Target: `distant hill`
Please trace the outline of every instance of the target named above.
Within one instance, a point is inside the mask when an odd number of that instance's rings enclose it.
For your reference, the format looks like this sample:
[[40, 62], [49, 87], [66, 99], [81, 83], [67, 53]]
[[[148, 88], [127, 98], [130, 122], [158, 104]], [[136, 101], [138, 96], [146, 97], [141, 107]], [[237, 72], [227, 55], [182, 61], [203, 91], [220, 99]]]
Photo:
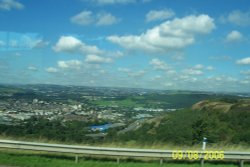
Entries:
[[218, 99], [216, 100], [204, 100], [197, 103], [192, 106], [192, 109], [195, 110], [215, 110], [227, 112], [234, 109], [243, 109], [243, 110], [249, 107], [250, 107], [250, 99], [238, 99], [240, 100], [234, 99]]
[[[98, 106], [110, 106], [114, 105], [122, 107], [128, 107], [132, 108], [137, 107], [152, 108], [175, 109], [191, 107], [193, 104], [206, 99], [222, 98], [233, 99], [237, 99], [241, 96], [246, 96], [249, 94], [225, 93], [208, 92], [196, 91], [172, 90], [159, 90], [147, 89], [123, 88], [101, 87], [74, 86], [50, 85], [43, 84], [27, 85], [0, 85], [0, 99], [20, 100], [32, 100], [35, 98], [45, 101], [49, 101], [66, 102], [70, 99], [77, 102], [88, 101], [92, 104]], [[90, 101], [88, 97], [99, 97], [94, 100]]]

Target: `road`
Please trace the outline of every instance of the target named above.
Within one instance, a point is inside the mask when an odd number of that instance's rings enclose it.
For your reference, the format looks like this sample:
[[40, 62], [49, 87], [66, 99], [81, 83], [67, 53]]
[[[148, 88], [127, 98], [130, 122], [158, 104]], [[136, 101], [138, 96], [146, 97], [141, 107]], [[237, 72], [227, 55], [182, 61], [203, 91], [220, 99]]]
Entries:
[[138, 120], [132, 123], [126, 128], [118, 132], [118, 134], [123, 134], [127, 132], [136, 130], [137, 129], [141, 126], [144, 121], [143, 119], [139, 120]]

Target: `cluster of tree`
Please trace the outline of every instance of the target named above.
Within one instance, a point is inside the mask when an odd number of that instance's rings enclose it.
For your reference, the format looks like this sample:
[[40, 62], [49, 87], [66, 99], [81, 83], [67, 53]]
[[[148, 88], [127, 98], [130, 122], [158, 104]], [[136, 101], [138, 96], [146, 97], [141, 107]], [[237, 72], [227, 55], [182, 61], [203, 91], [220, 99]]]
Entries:
[[41, 139], [57, 141], [64, 142], [72, 142], [79, 143], [83, 142], [88, 143], [94, 142], [92, 138], [86, 136], [86, 134], [90, 133], [90, 125], [94, 125], [102, 124], [105, 122], [88, 122], [88, 123], [81, 121], [70, 121], [64, 122], [60, 119], [51, 121], [47, 119], [32, 117], [24, 122], [13, 125], [8, 125], [0, 124], [0, 129], [1, 135], [14, 137], [18, 138], [37, 139]]

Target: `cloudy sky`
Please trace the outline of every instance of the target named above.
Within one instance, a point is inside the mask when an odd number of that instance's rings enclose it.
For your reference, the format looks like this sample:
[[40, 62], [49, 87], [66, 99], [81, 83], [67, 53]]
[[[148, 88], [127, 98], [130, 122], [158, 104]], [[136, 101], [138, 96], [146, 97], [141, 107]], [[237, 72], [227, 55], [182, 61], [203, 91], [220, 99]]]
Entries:
[[16, 84], [33, 84], [37, 83], [71, 85], [129, 87], [175, 90], [195, 90], [241, 92], [250, 92], [250, 0], [204, 0], [200, 1], [194, 0], [60, 0], [0, 0], [0, 83]]

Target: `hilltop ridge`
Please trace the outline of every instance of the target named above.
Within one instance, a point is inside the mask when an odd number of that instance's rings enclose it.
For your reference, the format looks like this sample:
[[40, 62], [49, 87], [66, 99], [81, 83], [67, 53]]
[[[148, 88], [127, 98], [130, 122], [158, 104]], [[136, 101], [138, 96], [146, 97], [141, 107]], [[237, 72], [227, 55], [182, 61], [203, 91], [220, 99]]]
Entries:
[[221, 111], [226, 112], [234, 110], [241, 110], [239, 109], [245, 110], [249, 110], [250, 108], [250, 99], [218, 99], [214, 100], [203, 100], [194, 104], [192, 107], [192, 110], [206, 110], [217, 111]]

